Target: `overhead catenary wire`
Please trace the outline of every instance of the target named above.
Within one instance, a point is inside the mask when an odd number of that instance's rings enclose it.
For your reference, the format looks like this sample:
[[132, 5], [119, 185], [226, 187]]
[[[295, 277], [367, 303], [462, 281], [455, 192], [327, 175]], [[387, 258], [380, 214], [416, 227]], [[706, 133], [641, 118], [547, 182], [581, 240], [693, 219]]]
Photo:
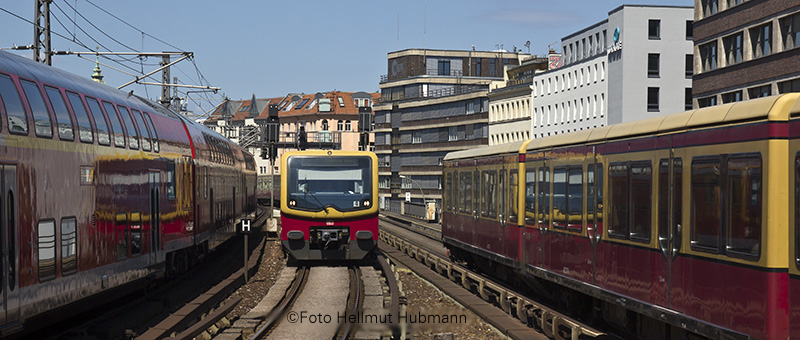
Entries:
[[[72, 17], [56, 2], [52, 2], [59, 12], [51, 11], [51, 16], [68, 35], [63, 34], [51, 29], [51, 34], [89, 50], [95, 50], [79, 38], [78, 32], [82, 33], [104, 51], [113, 52], [108, 46], [93, 36], [77, 22], [79, 17], [88, 23], [105, 37], [131, 51], [139, 51], [129, 45], [111, 36], [92, 22], [83, 14], [77, 10], [77, 0], [74, 7], [68, 0], [64, 2], [74, 12]], [[155, 66], [161, 64], [151, 63], [145, 63], [146, 58], [138, 57], [122, 57], [114, 58], [104, 55], [100, 55], [105, 59], [117, 64], [131, 72], [127, 72], [104, 63], [103, 66], [118, 72], [135, 77], [132, 73], [144, 75], [144, 66]], [[148, 33], [131, 24], [125, 20], [103, 8], [90, 0], [86, 0], [87, 3], [142, 34], [142, 50], [144, 46], [144, 37], [149, 37], [178, 51], [185, 52], [185, 50], [178, 47]], [[201, 71], [194, 59], [190, 58], [196, 74], [194, 78], [180, 68], [177, 69], [185, 76], [187, 80], [211, 87], [211, 84]], [[205, 111], [203, 102], [218, 102], [223, 99], [215, 99], [207, 92], [191, 92], [199, 93], [204, 100], [199, 101], [192, 97], [188, 92], [176, 91], [199, 108]], [[33, 22], [5, 8], [0, 7], [0, 11], [4, 12], [31, 25], [37, 25]], [[150, 74], [140, 79], [147, 79], [160, 80]], [[73, 24], [72, 32], [68, 27], [63, 19]], [[139, 65], [139, 69], [131, 67], [131, 63]], [[88, 61], [95, 61], [88, 58], [81, 57]], [[146, 93], [148, 86], [144, 86]]]

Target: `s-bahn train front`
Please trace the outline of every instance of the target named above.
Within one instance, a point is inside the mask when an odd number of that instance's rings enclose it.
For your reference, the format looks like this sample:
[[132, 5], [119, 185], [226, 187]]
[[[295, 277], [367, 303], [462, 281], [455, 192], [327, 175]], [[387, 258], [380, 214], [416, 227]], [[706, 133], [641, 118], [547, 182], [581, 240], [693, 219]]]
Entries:
[[297, 260], [356, 260], [364, 258], [376, 248], [378, 236], [378, 208], [375, 203], [378, 196], [378, 181], [377, 158], [373, 152], [339, 151], [333, 150], [290, 151], [281, 156], [281, 239], [284, 250]]

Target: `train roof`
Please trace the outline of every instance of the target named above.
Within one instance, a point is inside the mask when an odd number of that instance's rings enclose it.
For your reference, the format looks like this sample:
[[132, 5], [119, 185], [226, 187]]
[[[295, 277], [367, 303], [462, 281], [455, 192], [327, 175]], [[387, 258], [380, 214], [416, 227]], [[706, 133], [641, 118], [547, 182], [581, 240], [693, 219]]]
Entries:
[[498, 145], [452, 152], [448, 153], [444, 158], [444, 160], [457, 159], [461, 159], [494, 155], [507, 154], [514, 152], [523, 152], [530, 141], [519, 141]]
[[587, 144], [646, 135], [656, 135], [706, 127], [715, 125], [749, 121], [767, 120], [772, 121], [788, 121], [789, 117], [800, 114], [800, 93], [792, 93], [726, 104], [688, 111], [641, 120], [606, 126], [599, 128], [532, 140], [526, 147], [529, 151], [553, 147], [580, 144]]

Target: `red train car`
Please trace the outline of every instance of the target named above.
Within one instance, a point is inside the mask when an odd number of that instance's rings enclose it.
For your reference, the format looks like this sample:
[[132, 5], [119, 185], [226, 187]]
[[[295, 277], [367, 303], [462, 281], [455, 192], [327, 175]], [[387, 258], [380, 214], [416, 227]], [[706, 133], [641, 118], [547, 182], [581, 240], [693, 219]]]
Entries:
[[233, 231], [232, 221], [255, 209], [255, 165], [252, 156], [212, 131], [140, 97], [4, 52], [0, 52], [0, 217], [0, 336], [19, 334], [32, 324], [55, 321], [62, 314], [53, 311], [68, 308], [72, 314], [90, 304], [84, 302], [99, 294], [184, 270], [197, 256], [230, 237]]
[[790, 334], [799, 338], [800, 298], [797, 221], [800, 202], [800, 144], [795, 120], [800, 113], [800, 94], [789, 94], [724, 105], [515, 144], [505, 150], [500, 146], [451, 153], [445, 157], [443, 239], [453, 255], [511, 281], [526, 281], [538, 294], [582, 320], [608, 323], [630, 338], [786, 339]]
[[376, 203], [378, 192], [377, 157], [371, 152], [326, 150], [309, 150], [284, 153], [281, 158], [281, 239], [284, 251], [297, 260], [359, 260], [371, 254], [376, 248], [378, 235], [378, 213]]

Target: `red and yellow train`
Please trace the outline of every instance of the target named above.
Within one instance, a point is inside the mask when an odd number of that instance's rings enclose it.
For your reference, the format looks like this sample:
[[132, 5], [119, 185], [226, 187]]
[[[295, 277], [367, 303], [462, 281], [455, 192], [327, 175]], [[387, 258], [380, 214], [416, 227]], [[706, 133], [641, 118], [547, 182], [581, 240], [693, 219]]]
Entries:
[[800, 94], [785, 94], [524, 142], [451, 153], [444, 160], [443, 240], [453, 256], [513, 282], [524, 281], [533, 291], [583, 320], [613, 325], [629, 338], [787, 339], [800, 337]]
[[281, 239], [284, 251], [296, 260], [358, 260], [366, 257], [376, 250], [378, 235], [378, 209], [376, 203], [378, 192], [378, 173], [377, 158], [374, 153], [361, 151], [317, 150], [285, 152], [281, 158]]
[[[182, 271], [201, 254], [215, 247], [235, 233], [234, 221], [255, 210], [255, 164], [253, 156], [221, 136], [146, 99], [4, 52], [0, 53], [0, 183], [0, 337], [19, 332], [43, 318], [49, 323], [64, 314], [72, 314], [89, 304], [87, 300], [114, 289]], [[69, 309], [70, 313], [53, 313], [59, 309]]]

